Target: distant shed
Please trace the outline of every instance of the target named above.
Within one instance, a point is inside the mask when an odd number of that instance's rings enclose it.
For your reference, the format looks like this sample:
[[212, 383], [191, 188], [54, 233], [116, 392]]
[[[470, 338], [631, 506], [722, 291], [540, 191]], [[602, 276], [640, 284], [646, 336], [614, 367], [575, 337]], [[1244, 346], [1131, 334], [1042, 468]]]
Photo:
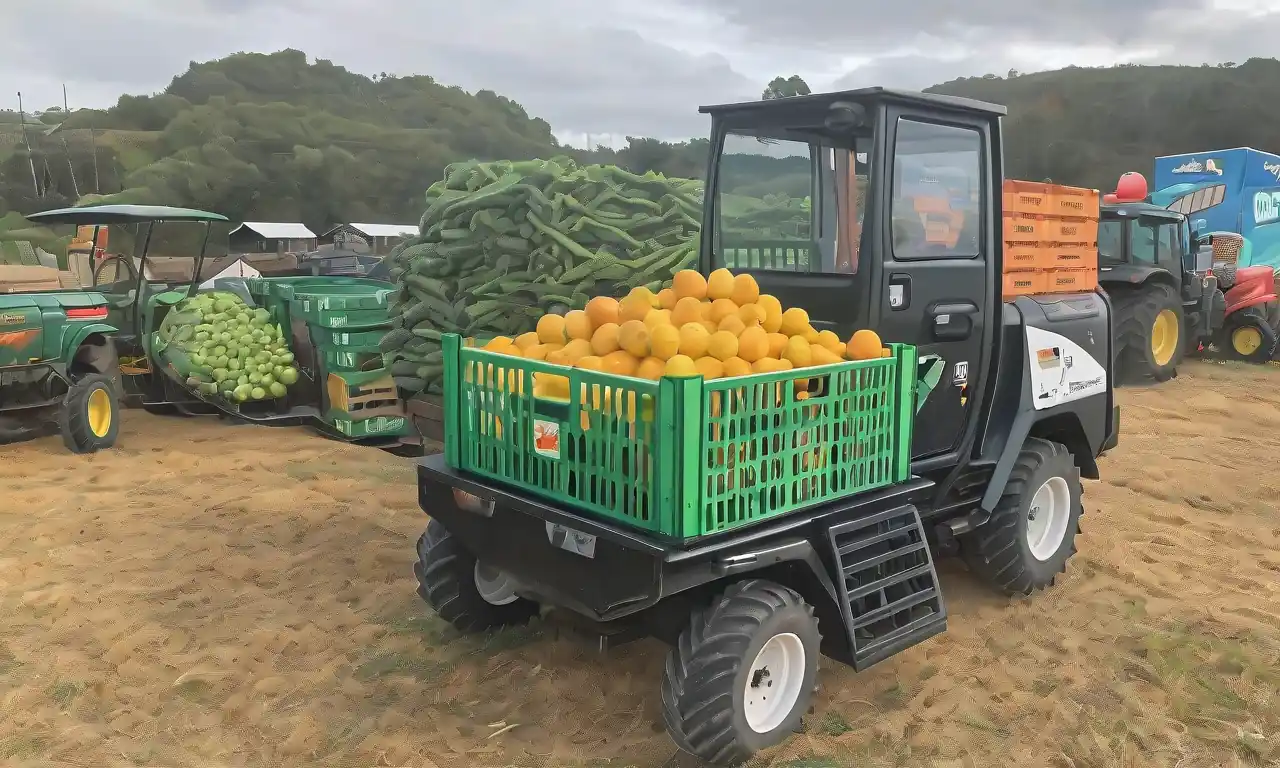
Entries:
[[334, 227], [319, 236], [319, 243], [323, 245], [347, 245], [353, 236], [362, 241], [375, 253], [385, 253], [405, 238], [415, 236], [420, 228], [415, 224], [346, 223]]
[[243, 222], [229, 233], [229, 249], [231, 253], [268, 253], [305, 252], [314, 250], [317, 246], [317, 236], [303, 224], [294, 222]]

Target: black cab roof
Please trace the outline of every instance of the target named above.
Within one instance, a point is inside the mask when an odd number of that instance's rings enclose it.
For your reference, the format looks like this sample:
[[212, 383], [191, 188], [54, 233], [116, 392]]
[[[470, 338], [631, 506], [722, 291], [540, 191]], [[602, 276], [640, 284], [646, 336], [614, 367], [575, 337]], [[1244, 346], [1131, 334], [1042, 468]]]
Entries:
[[1121, 203], [1105, 203], [1100, 206], [1101, 218], [1121, 218], [1134, 217], [1163, 218], [1175, 222], [1183, 220], [1185, 216], [1181, 213], [1145, 202], [1125, 202]]
[[770, 112], [781, 108], [794, 109], [824, 109], [837, 101], [879, 100], [932, 109], [982, 114], [998, 117], [1008, 114], [1005, 106], [962, 97], [886, 88], [877, 86], [865, 88], [775, 99], [701, 106], [699, 112], [719, 116], [757, 112]]

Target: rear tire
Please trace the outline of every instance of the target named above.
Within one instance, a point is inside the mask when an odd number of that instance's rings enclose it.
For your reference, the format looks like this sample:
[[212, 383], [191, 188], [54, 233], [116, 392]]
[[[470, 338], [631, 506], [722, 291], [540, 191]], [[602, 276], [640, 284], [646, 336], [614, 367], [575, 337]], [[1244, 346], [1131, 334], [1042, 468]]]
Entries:
[[114, 446], [118, 436], [120, 407], [114, 379], [107, 375], [94, 373], [82, 376], [73, 383], [64, 398], [62, 407], [59, 413], [59, 428], [64, 446], [70, 451], [77, 454], [87, 454]]
[[997, 591], [1006, 595], [1025, 595], [1052, 585], [1076, 551], [1075, 538], [1079, 531], [1079, 518], [1083, 513], [1080, 474], [1069, 451], [1062, 444], [1028, 437], [1013, 468], [1001, 497], [989, 521], [960, 539], [962, 554], [972, 572]]
[[418, 560], [413, 569], [418, 582], [417, 594], [441, 617], [461, 632], [471, 634], [499, 628], [526, 624], [541, 611], [537, 602], [518, 597], [499, 604], [486, 600], [477, 586], [477, 559], [440, 523], [432, 518], [417, 543]]
[[[1186, 344], [1183, 311], [1180, 298], [1174, 288], [1164, 283], [1155, 283], [1113, 296], [1114, 323], [1117, 354], [1117, 366], [1130, 381], [1149, 379], [1161, 382], [1177, 377], [1177, 364], [1182, 360]], [[1168, 336], [1171, 332], [1177, 335], [1170, 343]]]
[[821, 640], [814, 612], [795, 591], [769, 581], [749, 580], [731, 585], [708, 610], [697, 612], [666, 660], [661, 693], [663, 719], [673, 740], [682, 749], [713, 765], [741, 765], [761, 750], [784, 741], [798, 729], [815, 691]]

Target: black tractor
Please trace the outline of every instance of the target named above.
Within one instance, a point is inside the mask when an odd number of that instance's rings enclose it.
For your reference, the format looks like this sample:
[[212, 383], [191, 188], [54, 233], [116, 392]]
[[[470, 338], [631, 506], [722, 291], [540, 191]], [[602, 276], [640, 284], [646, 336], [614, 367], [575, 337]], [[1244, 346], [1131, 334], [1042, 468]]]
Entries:
[[[672, 644], [661, 682], [662, 716], [676, 746], [714, 764], [737, 765], [800, 729], [815, 689], [820, 654], [863, 670], [945, 630], [947, 613], [933, 558], [960, 554], [978, 579], [1003, 595], [1029, 594], [1052, 585], [1076, 550], [1083, 478], [1099, 478], [1097, 457], [1117, 442], [1119, 411], [1112, 398], [1112, 304], [1102, 292], [1028, 296], [1002, 303], [1002, 107], [955, 97], [871, 89], [702, 108], [713, 123], [699, 266], [704, 275], [722, 266], [755, 277], [761, 291], [807, 311], [813, 325], [847, 338], [857, 329], [873, 329], [897, 350], [896, 394], [859, 395], [878, 363], [842, 363], [862, 382], [783, 404], [794, 415], [823, 411], [848, 426], [847, 436], [808, 452], [822, 485], [805, 485], [786, 510], [769, 512], [785, 492], [779, 483], [754, 492], [678, 474], [676, 464], [692, 461], [705, 474], [750, 479], [815, 447], [800, 441], [757, 459], [751, 445], [773, 452], [757, 410], [739, 413], [743, 443], [729, 451], [706, 450], [725, 430], [686, 429], [688, 419], [721, 419], [732, 401], [684, 396], [719, 383], [686, 378], [623, 383], [657, 392], [646, 406], [673, 419], [621, 415], [607, 425], [595, 411], [581, 426], [572, 409], [539, 427], [537, 393], [481, 392], [460, 366], [501, 361], [454, 342], [446, 352], [445, 453], [418, 461], [419, 503], [431, 519], [417, 546], [419, 595], [462, 632], [479, 632], [529, 621], [545, 608], [565, 609], [610, 638], [650, 634]], [[801, 231], [759, 236], [728, 220], [749, 206], [735, 180], [777, 165], [777, 188], [803, 181], [813, 200]], [[573, 451], [610, 434], [616, 445], [588, 462]], [[831, 468], [846, 459], [885, 468], [857, 476]], [[910, 421], [900, 440], [888, 437], [890, 406]], [[641, 449], [641, 422], [654, 424], [658, 449]], [[520, 452], [521, 458], [478, 469], [476, 462]], [[507, 358], [502, 365], [544, 370], [548, 364]], [[751, 177], [752, 194], [770, 190], [766, 179]], [[878, 408], [881, 416], [847, 416], [861, 408]], [[711, 508], [733, 493], [739, 506]], [[751, 383], [787, 373], [746, 376]]]
[[1270, 267], [1236, 267], [1230, 247], [1240, 236], [1229, 233], [1202, 234], [1192, 231], [1186, 215], [1144, 202], [1108, 202], [1102, 205], [1098, 239], [1099, 257], [1099, 282], [1111, 298], [1114, 311], [1116, 367], [1120, 381], [1165, 381], [1177, 376], [1177, 366], [1186, 355], [1204, 352], [1210, 345], [1222, 357], [1252, 362], [1271, 360], [1277, 345], [1277, 325], [1280, 319], [1274, 286], [1274, 274]]
[[1121, 380], [1136, 381], [1147, 379], [1163, 382], [1177, 375], [1177, 366], [1188, 351], [1195, 351], [1222, 326], [1226, 304], [1211, 268], [1211, 257], [1206, 259], [1184, 215], [1143, 202], [1109, 202], [1102, 204], [1098, 238], [1099, 260], [1099, 283], [1111, 297], [1114, 313], [1116, 366]]

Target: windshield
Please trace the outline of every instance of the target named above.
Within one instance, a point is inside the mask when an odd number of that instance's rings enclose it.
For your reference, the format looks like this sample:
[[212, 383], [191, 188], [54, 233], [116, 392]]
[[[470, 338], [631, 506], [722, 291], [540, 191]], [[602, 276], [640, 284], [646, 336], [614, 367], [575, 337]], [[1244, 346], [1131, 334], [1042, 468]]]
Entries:
[[[761, 270], [819, 273], [854, 273], [868, 176], [865, 153], [869, 147], [870, 137], [854, 142], [845, 137], [841, 147], [835, 137], [816, 131], [731, 129], [725, 137], [717, 173], [715, 266]], [[842, 221], [852, 236], [841, 242], [839, 235]]]
[[[133, 282], [145, 249], [147, 254], [144, 276], [151, 282], [178, 284], [191, 282], [197, 258], [205, 241], [206, 225], [202, 223], [174, 222], [118, 224], [99, 228], [97, 247], [90, 252], [94, 226], [79, 227], [68, 249], [68, 266], [84, 286], [102, 286]], [[199, 281], [210, 279], [229, 266], [228, 249], [229, 223], [213, 222], [209, 227], [205, 256], [200, 272]], [[148, 228], [153, 226], [149, 244], [147, 240]]]

